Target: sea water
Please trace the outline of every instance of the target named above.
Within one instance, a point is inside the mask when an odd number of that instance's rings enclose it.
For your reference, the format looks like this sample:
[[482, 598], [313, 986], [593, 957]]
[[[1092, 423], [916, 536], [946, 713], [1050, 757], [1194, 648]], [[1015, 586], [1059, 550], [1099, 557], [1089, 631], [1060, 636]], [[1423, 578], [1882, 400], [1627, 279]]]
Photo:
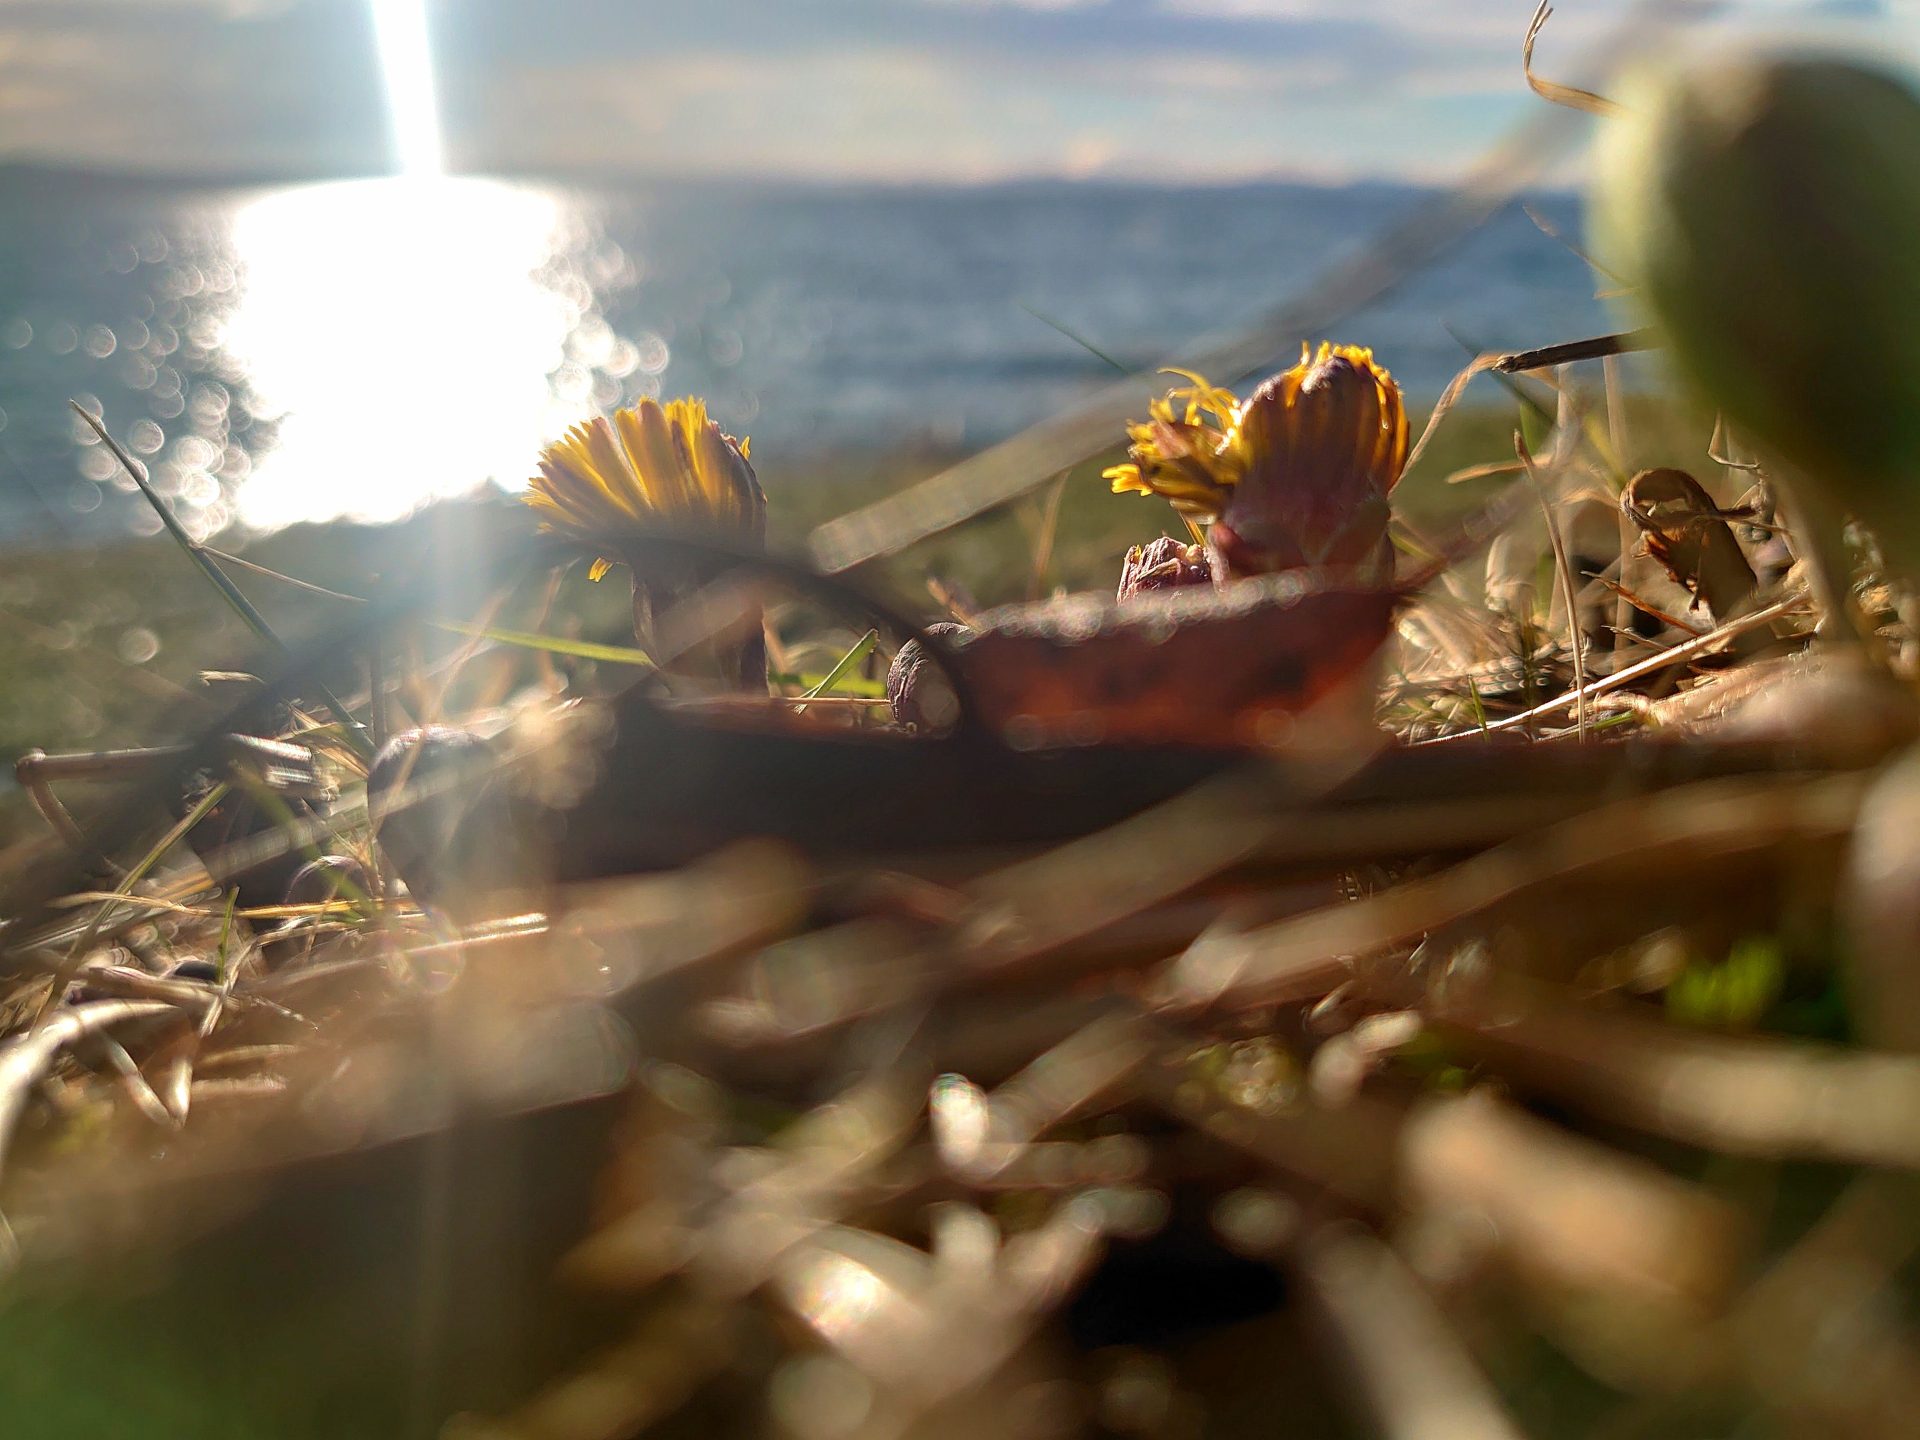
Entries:
[[[541, 444], [580, 419], [647, 395], [699, 394], [768, 468], [851, 449], [979, 447], [1071, 404], [1124, 370], [1143, 368], [1304, 294], [1321, 275], [1430, 198], [1419, 189], [1386, 185], [1175, 188], [1053, 182], [942, 189], [663, 184], [599, 191], [472, 178], [350, 181], [266, 189], [218, 189], [19, 172], [0, 179], [0, 541], [39, 541], [154, 529], [158, 522], [68, 408], [70, 398], [102, 413], [190, 529], [207, 534], [237, 522], [264, 529], [304, 519], [397, 517], [436, 497], [523, 484]], [[1593, 294], [1607, 282], [1540, 223], [1578, 241], [1577, 203], [1552, 194], [1513, 206], [1323, 337], [1370, 345], [1416, 400], [1433, 395], [1476, 346], [1510, 348], [1590, 335], [1614, 322]]]

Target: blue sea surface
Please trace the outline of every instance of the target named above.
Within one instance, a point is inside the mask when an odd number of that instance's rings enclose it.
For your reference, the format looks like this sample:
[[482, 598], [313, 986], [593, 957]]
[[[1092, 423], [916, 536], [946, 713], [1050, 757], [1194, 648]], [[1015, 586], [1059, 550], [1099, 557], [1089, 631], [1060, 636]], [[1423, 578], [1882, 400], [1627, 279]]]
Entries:
[[[1060, 409], [1113, 378], [1106, 356], [1135, 368], [1262, 315], [1428, 198], [1407, 187], [1274, 185], [1190, 189], [1059, 183], [935, 189], [659, 186], [605, 192], [478, 179], [348, 181], [277, 189], [215, 190], [18, 172], [0, 181], [0, 540], [34, 541], [153, 529], [157, 523], [66, 407], [72, 397], [101, 410], [193, 530], [337, 517], [394, 518], [437, 496], [523, 482], [540, 444], [582, 417], [644, 395], [704, 394], [726, 428], [749, 436], [764, 468], [849, 448], [985, 445]], [[1592, 270], [1515, 205], [1328, 337], [1372, 346], [1416, 400], [1431, 397], [1467, 358], [1455, 333], [1478, 346], [1512, 348], [1589, 335], [1610, 326]], [[1561, 194], [1532, 202], [1553, 227], [1577, 237], [1577, 203]]]

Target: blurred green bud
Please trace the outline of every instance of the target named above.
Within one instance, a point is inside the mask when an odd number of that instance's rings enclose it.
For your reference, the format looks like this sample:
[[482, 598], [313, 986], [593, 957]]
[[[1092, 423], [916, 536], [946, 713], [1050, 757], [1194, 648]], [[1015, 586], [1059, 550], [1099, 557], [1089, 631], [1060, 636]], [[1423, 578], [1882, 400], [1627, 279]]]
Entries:
[[1598, 258], [1625, 278], [1666, 337], [1677, 369], [1766, 452], [1798, 470], [1878, 531], [1891, 559], [1920, 570], [1920, 98], [1895, 75], [1846, 60], [1779, 56], [1734, 58], [1643, 76], [1621, 95], [1628, 113], [1608, 123], [1597, 159], [1592, 223]]

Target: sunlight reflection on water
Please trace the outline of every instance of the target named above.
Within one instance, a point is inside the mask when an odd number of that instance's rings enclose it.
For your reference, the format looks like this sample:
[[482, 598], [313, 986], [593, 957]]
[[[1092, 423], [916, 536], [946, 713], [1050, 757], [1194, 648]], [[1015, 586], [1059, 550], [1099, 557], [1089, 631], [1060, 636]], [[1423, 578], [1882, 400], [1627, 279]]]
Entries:
[[[69, 397], [103, 413], [190, 532], [206, 537], [238, 516], [254, 529], [345, 515], [387, 519], [494, 480], [516, 490], [532, 472], [539, 448], [575, 422], [646, 395], [701, 394], [726, 429], [751, 438], [776, 486], [853, 453], [970, 449], [1057, 411], [1108, 380], [1107, 363], [1035, 316], [1044, 313], [1136, 366], [1164, 356], [1188, 338], [1243, 321], [1419, 198], [1395, 188], [1198, 190], [1024, 185], [961, 191], [665, 184], [596, 189], [429, 176], [254, 190], [207, 190], [0, 175], [0, 538], [157, 532], [159, 521], [67, 407]], [[1441, 266], [1332, 332], [1373, 346], [1415, 397], [1434, 394], [1463, 361], [1448, 324], [1477, 346], [1513, 348], [1594, 332], [1607, 323], [1584, 265], [1514, 209]], [[1549, 198], [1545, 209], [1565, 231], [1580, 227], [1571, 202]]]
[[568, 339], [583, 319], [583, 286], [554, 284], [560, 208], [552, 193], [478, 178], [405, 177], [313, 186], [265, 195], [234, 217], [232, 239], [246, 285], [222, 332], [223, 346], [248, 370], [259, 414], [277, 422], [276, 440], [239, 494], [241, 517], [266, 529], [322, 514], [381, 521], [399, 517], [428, 500], [469, 491], [484, 477], [512, 487], [524, 478], [542, 441], [579, 416], [579, 403], [560, 399], [549, 379], [566, 358]]

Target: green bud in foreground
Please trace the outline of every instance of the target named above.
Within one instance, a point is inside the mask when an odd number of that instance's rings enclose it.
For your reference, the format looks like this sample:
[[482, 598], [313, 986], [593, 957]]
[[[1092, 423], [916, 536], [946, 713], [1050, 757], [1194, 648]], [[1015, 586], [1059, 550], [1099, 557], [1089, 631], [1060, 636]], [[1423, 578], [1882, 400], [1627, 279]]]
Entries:
[[1920, 572], [1920, 98], [1900, 79], [1883, 71], [1836, 59], [1757, 56], [1650, 76], [1621, 96], [1628, 112], [1602, 132], [1592, 221], [1599, 259], [1624, 277], [1665, 335], [1680, 372], [1761, 448], [1819, 485], [1833, 505], [1852, 510], [1878, 532], [1890, 560]]

